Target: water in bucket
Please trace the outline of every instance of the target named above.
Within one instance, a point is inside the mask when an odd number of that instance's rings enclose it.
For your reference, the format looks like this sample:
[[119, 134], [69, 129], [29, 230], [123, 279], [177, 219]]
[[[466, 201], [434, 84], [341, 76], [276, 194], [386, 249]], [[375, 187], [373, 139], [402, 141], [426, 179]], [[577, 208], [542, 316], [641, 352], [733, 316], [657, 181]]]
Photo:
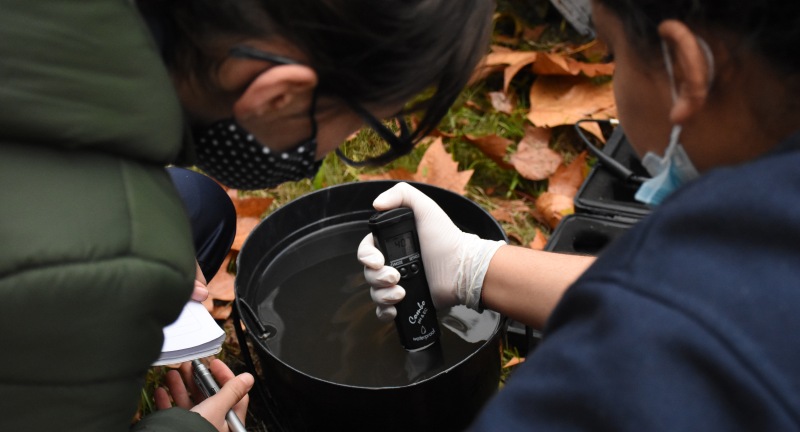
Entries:
[[262, 323], [273, 331], [273, 336], [265, 341], [272, 354], [290, 367], [310, 376], [342, 385], [364, 387], [394, 387], [405, 386], [435, 375], [459, 363], [492, 337], [501, 317], [489, 311], [479, 313], [462, 306], [438, 312], [442, 335], [439, 343], [419, 353], [409, 353], [402, 348], [393, 322], [383, 323], [375, 317], [375, 306], [369, 295], [369, 287], [363, 277], [363, 268], [356, 258], [357, 245], [369, 231], [364, 220], [330, 227], [299, 239], [274, 258], [259, 279], [257, 312]]

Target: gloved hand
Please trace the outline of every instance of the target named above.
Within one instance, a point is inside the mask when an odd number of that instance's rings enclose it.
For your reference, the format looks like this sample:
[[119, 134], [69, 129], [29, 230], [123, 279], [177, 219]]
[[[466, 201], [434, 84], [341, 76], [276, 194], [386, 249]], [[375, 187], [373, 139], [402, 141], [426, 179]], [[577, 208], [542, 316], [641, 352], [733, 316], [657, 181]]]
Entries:
[[[434, 305], [437, 309], [463, 304], [474, 309], [478, 309], [483, 281], [490, 261], [497, 249], [505, 243], [501, 241], [484, 240], [475, 235], [462, 232], [432, 199], [407, 183], [399, 183], [378, 196], [373, 203], [377, 211], [384, 211], [399, 207], [409, 207], [414, 211], [423, 262]], [[404, 298], [405, 292], [399, 284], [400, 273], [392, 267], [386, 266], [384, 257], [375, 246], [372, 234], [368, 234], [360, 243], [357, 254], [360, 262], [365, 266], [364, 275], [371, 288], [372, 299], [377, 305], [377, 317], [387, 322], [396, 316], [395, 304]]]

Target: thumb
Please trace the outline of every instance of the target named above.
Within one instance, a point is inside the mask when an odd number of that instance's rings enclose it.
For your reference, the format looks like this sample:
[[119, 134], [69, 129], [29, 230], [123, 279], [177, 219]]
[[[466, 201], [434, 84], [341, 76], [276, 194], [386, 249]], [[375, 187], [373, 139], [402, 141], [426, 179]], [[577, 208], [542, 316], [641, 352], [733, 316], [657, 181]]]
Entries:
[[206, 399], [191, 410], [200, 414], [215, 426], [219, 430], [225, 430], [225, 417], [229, 410], [233, 409], [239, 419], [243, 421], [246, 418], [247, 406], [249, 399], [247, 394], [254, 384], [254, 379], [252, 375], [248, 373], [243, 373], [235, 377], [228, 379], [217, 394]]
[[254, 385], [254, 377], [249, 373], [243, 373], [230, 380], [221, 388], [220, 393], [223, 397], [223, 405], [233, 408], [237, 416], [244, 423], [246, 417], [249, 400], [248, 393]]
[[373, 234], [369, 233], [361, 241], [357, 250], [357, 258], [363, 265], [371, 269], [377, 270], [382, 268], [385, 262], [384, 257], [374, 244]]

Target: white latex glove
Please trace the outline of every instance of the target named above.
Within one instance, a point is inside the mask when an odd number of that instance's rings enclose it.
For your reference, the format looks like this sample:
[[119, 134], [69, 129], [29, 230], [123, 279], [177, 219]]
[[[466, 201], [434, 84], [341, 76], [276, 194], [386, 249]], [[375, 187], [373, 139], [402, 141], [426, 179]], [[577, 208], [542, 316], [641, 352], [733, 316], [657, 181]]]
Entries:
[[[506, 242], [500, 241], [484, 240], [475, 235], [462, 232], [432, 199], [407, 183], [399, 183], [378, 196], [372, 203], [376, 210], [384, 211], [399, 207], [409, 207], [414, 212], [423, 262], [434, 306], [439, 309], [462, 304], [474, 309], [479, 309], [481, 288], [490, 261], [497, 249]], [[376, 315], [382, 320], [387, 321], [396, 317], [395, 304], [405, 296], [405, 290], [399, 285], [400, 275], [396, 269], [385, 265], [384, 257], [374, 244], [372, 234], [368, 234], [360, 243], [357, 254], [360, 262], [365, 266], [364, 275], [371, 288], [371, 297], [377, 305]]]

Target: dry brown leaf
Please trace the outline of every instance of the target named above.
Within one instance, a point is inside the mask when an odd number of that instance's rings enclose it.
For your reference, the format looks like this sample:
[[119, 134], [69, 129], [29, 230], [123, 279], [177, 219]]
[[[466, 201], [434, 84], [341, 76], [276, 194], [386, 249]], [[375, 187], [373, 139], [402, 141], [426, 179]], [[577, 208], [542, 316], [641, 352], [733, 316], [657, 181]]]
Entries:
[[262, 221], [256, 217], [237, 217], [237, 221], [236, 234], [231, 249], [235, 251], [240, 251], [242, 246], [249, 235], [255, 227]]
[[545, 246], [546, 246], [547, 240], [546, 236], [538, 229], [536, 229], [536, 233], [534, 238], [529, 244], [529, 248], [536, 250], [544, 250]]
[[522, 213], [526, 213], [530, 210], [524, 200], [496, 200], [492, 202], [497, 206], [490, 213], [496, 220], [509, 223], [514, 223], [514, 216], [518, 215]]
[[492, 106], [496, 111], [511, 115], [516, 106], [516, 102], [513, 97], [504, 92], [489, 92], [488, 95]]
[[603, 42], [598, 39], [594, 39], [589, 43], [583, 46], [575, 52], [579, 52], [590, 61], [595, 62], [602, 62], [604, 58], [608, 57], [609, 52], [607, 46]]
[[538, 53], [530, 51], [511, 51], [507, 52], [493, 52], [487, 55], [484, 62], [489, 66], [497, 68], [506, 65], [503, 69], [504, 79], [503, 92], [507, 92], [509, 85], [513, 78], [520, 70], [536, 61]]
[[235, 299], [234, 288], [234, 275], [227, 271], [232, 255], [230, 252], [221, 265], [214, 277], [208, 282], [207, 287], [209, 292], [209, 296], [218, 300], [231, 301]]
[[562, 195], [548, 192], [544, 192], [536, 199], [536, 209], [544, 218], [550, 228], [555, 228], [562, 219], [566, 216], [574, 213], [574, 206], [572, 198]]
[[437, 137], [425, 152], [419, 164], [415, 173], [411, 173], [404, 169], [397, 169], [384, 173], [359, 175], [359, 179], [363, 181], [374, 180], [402, 180], [426, 183], [463, 195], [467, 184], [473, 174], [473, 170], [458, 171], [458, 164], [444, 148], [441, 137]]
[[583, 151], [575, 157], [569, 165], [560, 165], [556, 171], [549, 179], [548, 188], [547, 192], [563, 195], [573, 199], [585, 178], [587, 171], [587, 152]]
[[465, 194], [467, 184], [475, 170], [470, 170], [458, 171], [458, 164], [444, 148], [441, 138], [436, 138], [426, 151], [421, 160], [414, 175], [414, 180], [440, 187], [461, 195]]
[[496, 135], [490, 135], [478, 137], [467, 134], [463, 137], [474, 145], [499, 166], [505, 169], [512, 169], [514, 168], [506, 159], [508, 152], [508, 148], [513, 144], [513, 140]]
[[573, 75], [566, 57], [554, 54], [542, 52], [539, 56], [533, 66], [533, 72], [538, 75]]
[[518, 145], [517, 150], [511, 157], [511, 163], [520, 174], [524, 177], [531, 180], [544, 180], [554, 173], [563, 160], [562, 156], [549, 148], [549, 144], [551, 133], [550, 128], [539, 128], [527, 125], [525, 135]]
[[595, 122], [584, 122], [580, 124], [581, 128], [595, 136], [600, 142], [605, 143], [606, 141], [605, 137], [603, 134], [599, 124]]
[[531, 109], [527, 117], [535, 126], [546, 127], [574, 124], [579, 120], [587, 118], [604, 119], [616, 117], [616, 108], [611, 83], [597, 84], [592, 83], [587, 77], [541, 76], [536, 79], [530, 91], [530, 97]]
[[524, 362], [526, 358], [515, 356], [508, 361], [503, 365], [503, 368], [509, 368], [515, 366]]
[[588, 77], [605, 76], [609, 76], [613, 74], [614, 70], [614, 63], [590, 63], [580, 62], [570, 57], [552, 53], [539, 53], [539, 56], [533, 66], [533, 73], [540, 75], [577, 75], [582, 74]]
[[536, 60], [538, 53], [533, 51], [518, 51], [506, 50], [494, 47], [492, 52], [486, 55], [484, 62], [488, 66], [512, 65], [521, 63], [526, 64], [531, 64]]

